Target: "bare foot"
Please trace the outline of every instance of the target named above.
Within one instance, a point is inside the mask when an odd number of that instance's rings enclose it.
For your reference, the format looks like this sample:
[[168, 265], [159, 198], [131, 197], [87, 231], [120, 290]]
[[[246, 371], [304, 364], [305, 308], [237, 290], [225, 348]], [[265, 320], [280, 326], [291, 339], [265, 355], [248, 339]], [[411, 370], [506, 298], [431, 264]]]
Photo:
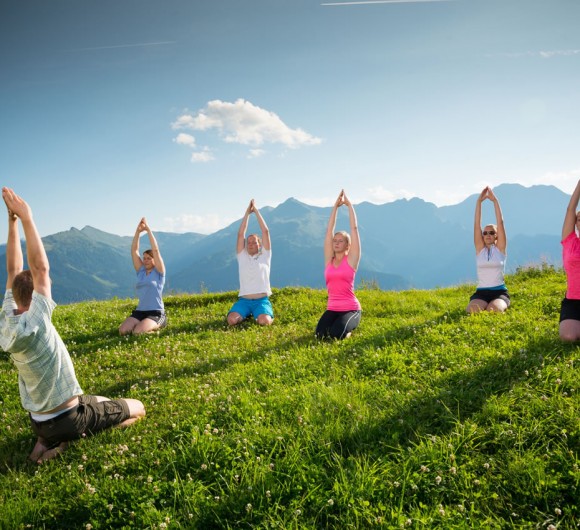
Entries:
[[48, 449], [48, 447], [45, 440], [41, 438], [38, 438], [36, 443], [30, 455], [29, 456], [29, 460], [37, 463], [41, 457]]
[[69, 444], [68, 442], [61, 442], [58, 446], [51, 449], [46, 450], [37, 461], [38, 464], [42, 464], [44, 462], [52, 459], [58, 456], [64, 452], [68, 448]]

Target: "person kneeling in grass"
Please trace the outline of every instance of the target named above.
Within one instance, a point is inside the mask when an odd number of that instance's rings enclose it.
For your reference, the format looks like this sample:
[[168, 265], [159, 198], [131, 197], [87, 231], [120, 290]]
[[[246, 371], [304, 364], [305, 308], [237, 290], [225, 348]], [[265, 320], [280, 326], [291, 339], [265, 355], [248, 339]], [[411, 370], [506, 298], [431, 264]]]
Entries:
[[[6, 292], [0, 313], [0, 347], [7, 352], [18, 369], [20, 394], [22, 406], [29, 412], [32, 430], [39, 437], [29, 458], [36, 463], [41, 463], [62, 453], [71, 441], [113, 426], [128, 426], [146, 415], [144, 407], [140, 400], [130, 399], [111, 400], [102, 396], [84, 395], [76, 377], [73, 363], [66, 347], [51, 321], [52, 314], [56, 305], [51, 296], [51, 281], [49, 275], [49, 262], [41, 239], [36, 228], [30, 206], [10, 188], [3, 187], [2, 195], [8, 209], [8, 239], [6, 248], [7, 274]], [[23, 270], [23, 256], [19, 233], [19, 219], [22, 225], [25, 237], [29, 270]]]

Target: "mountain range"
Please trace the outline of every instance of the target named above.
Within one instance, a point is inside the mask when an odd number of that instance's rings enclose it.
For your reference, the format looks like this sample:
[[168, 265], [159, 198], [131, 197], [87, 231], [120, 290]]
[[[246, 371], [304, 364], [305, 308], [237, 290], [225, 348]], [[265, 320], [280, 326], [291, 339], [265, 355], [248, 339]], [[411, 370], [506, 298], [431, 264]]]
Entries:
[[[362, 257], [357, 276], [358, 287], [362, 283], [385, 290], [399, 290], [413, 288], [427, 289], [475, 282], [476, 276], [473, 240], [474, 210], [477, 194], [455, 205], [440, 207], [418, 198], [404, 199], [380, 205], [365, 202], [355, 205], [362, 245]], [[131, 237], [111, 234], [86, 225], [82, 230], [75, 228], [43, 238], [51, 266], [54, 299], [59, 303], [135, 297], [135, 276], [130, 255]], [[541, 185], [526, 187], [516, 184], [503, 184], [493, 189], [501, 204], [508, 238], [507, 273], [521, 267], [545, 263], [561, 266], [560, 234], [569, 196], [554, 186]], [[310, 206], [290, 197], [276, 208], [266, 207], [259, 209], [270, 229], [272, 244], [271, 287], [298, 286], [324, 288], [323, 263], [323, 240], [331, 208]], [[154, 232], [167, 268], [166, 294], [184, 292], [215, 292], [237, 290], [239, 286], [235, 247], [240, 220], [212, 234]], [[482, 206], [482, 224], [496, 223], [492, 203], [486, 200]], [[337, 230], [348, 230], [348, 211], [341, 207], [337, 221]], [[0, 247], [0, 282], [6, 282], [5, 245]], [[247, 234], [259, 231], [255, 216], [251, 215]], [[148, 242], [143, 235], [141, 250], [148, 248]]]

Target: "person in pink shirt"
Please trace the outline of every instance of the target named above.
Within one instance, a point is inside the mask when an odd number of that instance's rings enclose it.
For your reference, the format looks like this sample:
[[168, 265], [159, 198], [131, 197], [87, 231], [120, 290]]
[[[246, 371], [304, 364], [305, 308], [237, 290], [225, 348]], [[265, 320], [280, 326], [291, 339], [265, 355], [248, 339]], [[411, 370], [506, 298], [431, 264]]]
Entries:
[[580, 340], [580, 241], [579, 237], [580, 223], [580, 212], [576, 212], [580, 198], [580, 180], [572, 195], [566, 211], [562, 231], [563, 265], [567, 279], [567, 291], [561, 305], [559, 332], [560, 340], [567, 342], [574, 342]]
[[[315, 331], [317, 338], [326, 338], [343, 339], [349, 337], [354, 329], [359, 325], [362, 313], [361, 306], [354, 293], [354, 282], [361, 255], [361, 246], [356, 215], [352, 204], [342, 189], [332, 209], [327, 229], [324, 244], [325, 277], [328, 293], [327, 309], [319, 320]], [[351, 234], [343, 231], [335, 232], [338, 208], [343, 205], [347, 206], [349, 212], [350, 230]]]

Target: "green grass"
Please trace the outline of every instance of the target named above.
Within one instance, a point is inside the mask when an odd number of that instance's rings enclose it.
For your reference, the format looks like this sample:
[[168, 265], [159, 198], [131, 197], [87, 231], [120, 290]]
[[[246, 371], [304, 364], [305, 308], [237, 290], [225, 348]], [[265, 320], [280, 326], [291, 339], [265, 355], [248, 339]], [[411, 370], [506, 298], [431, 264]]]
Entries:
[[18, 396], [16, 371], [5, 354], [0, 362], [0, 529], [200, 528], [482, 528], [578, 528], [580, 524], [579, 346], [563, 344], [558, 340], [558, 313], [566, 282], [563, 274], [548, 267], [521, 271], [507, 278], [513, 304], [506, 314], [481, 314], [469, 317], [464, 312], [473, 285], [427, 291], [385, 292], [370, 288], [357, 292], [364, 309], [362, 323], [350, 339], [340, 342], [317, 342], [312, 333], [326, 303], [326, 292], [303, 288], [278, 289], [272, 296], [276, 317], [273, 327], [262, 328], [250, 322], [229, 330], [224, 319], [236, 293], [166, 297], [170, 325], [160, 333], [144, 337], [119, 338], [116, 328], [135, 305], [135, 300], [115, 300], [58, 307], [53, 319], [71, 353], [84, 392], [142, 399], [149, 415], [128, 430], [114, 429], [77, 442], [59, 459], [38, 467], [26, 461], [34, 440]]

